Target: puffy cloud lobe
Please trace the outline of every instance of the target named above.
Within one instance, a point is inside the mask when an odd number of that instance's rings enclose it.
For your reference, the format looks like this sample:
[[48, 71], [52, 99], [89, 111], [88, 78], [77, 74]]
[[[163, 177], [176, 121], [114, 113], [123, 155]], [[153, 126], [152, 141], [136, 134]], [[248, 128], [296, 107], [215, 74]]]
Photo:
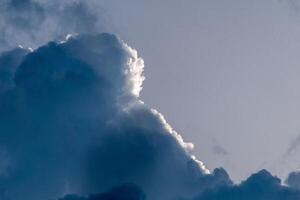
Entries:
[[198, 197], [194, 199], [197, 200], [254, 200], [252, 199], [261, 200], [270, 200], [268, 199], [277, 200], [296, 200], [300, 198], [300, 191], [286, 186], [282, 186], [280, 179], [271, 175], [268, 171], [264, 170], [252, 175], [245, 181], [238, 185], [229, 186], [221, 187], [217, 187], [213, 190], [209, 190], [203, 193]]
[[[114, 186], [129, 182], [139, 185], [145, 192], [150, 199], [171, 199], [178, 196], [188, 197], [209, 188], [232, 183], [224, 170], [219, 169], [208, 175], [208, 171], [201, 161], [190, 155], [193, 145], [184, 142], [181, 136], [170, 126], [159, 112], [153, 109], [149, 109], [139, 98], [143, 80], [143, 60], [139, 58], [136, 52], [113, 35], [107, 34], [83, 35], [71, 37], [62, 42], [51, 42], [33, 51], [21, 49], [8, 52], [1, 57], [0, 76], [1, 89], [0, 96], [0, 131], [1, 135], [0, 148], [6, 154], [0, 158], [7, 165], [1, 165], [0, 182], [1, 199], [22, 200], [26, 194], [27, 199], [35, 200], [46, 199], [56, 199], [61, 196], [72, 193], [82, 195], [102, 192]], [[8, 81], [6, 80], [7, 74], [5, 69], [9, 69]]]

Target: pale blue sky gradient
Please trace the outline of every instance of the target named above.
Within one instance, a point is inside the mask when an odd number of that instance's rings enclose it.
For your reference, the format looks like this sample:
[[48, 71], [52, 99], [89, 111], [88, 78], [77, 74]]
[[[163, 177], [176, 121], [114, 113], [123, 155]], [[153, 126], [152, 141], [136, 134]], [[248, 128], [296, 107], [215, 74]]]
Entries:
[[[258, 169], [265, 168], [282, 177], [286, 176], [288, 172], [300, 168], [300, 158], [296, 157], [300, 150], [296, 148], [290, 155], [285, 154], [293, 140], [300, 134], [300, 14], [286, 2], [274, 0], [253, 0], [249, 1], [229, 0], [224, 1], [212, 0], [167, 0], [163, 1], [111, 0], [103, 2], [103, 7], [112, 23], [114, 29], [124, 40], [137, 49], [145, 61], [147, 77], [142, 94], [142, 98], [149, 106], [157, 108], [164, 114], [173, 127], [177, 130], [189, 141], [195, 143], [195, 154], [206, 163], [209, 168], [224, 166], [235, 180], [240, 180]], [[216, 153], [216, 148], [223, 149], [225, 153]]]

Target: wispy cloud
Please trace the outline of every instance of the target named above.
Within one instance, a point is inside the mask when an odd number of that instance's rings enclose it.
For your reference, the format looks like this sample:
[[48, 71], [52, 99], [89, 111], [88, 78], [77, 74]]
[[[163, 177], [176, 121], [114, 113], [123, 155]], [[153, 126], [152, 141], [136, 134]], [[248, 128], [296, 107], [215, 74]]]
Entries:
[[285, 3], [288, 7], [297, 12], [299, 12], [300, 10], [300, 1], [298, 0], [278, 0], [282, 3]]
[[215, 145], [214, 147], [213, 145], [213, 152], [214, 154], [224, 156], [229, 154], [227, 150], [223, 147], [219, 145]]
[[285, 158], [286, 157], [298, 151], [300, 147], [300, 135], [298, 136], [293, 140], [291, 142], [285, 154]]

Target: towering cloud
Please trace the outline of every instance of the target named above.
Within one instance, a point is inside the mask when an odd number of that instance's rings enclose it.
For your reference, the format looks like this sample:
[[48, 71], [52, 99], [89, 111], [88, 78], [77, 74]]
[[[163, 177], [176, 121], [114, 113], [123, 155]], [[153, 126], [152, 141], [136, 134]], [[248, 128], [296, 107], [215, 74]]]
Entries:
[[194, 145], [184, 142], [181, 136], [170, 126], [159, 112], [153, 109], [149, 109], [139, 98], [143, 80], [143, 60], [137, 56], [137, 52], [113, 35], [107, 34], [98, 35], [82, 35], [74, 37], [68, 37], [67, 41], [49, 43], [32, 52], [24, 49], [17, 49], [3, 54], [0, 58], [0, 96], [0, 191], [1, 199], [7, 200], [12, 199], [16, 200], [27, 199], [36, 200], [57, 198], [70, 193], [84, 195], [103, 192], [115, 186], [125, 183], [134, 183], [141, 187], [150, 199], [170, 199], [180, 196], [191, 196], [208, 188], [231, 183], [227, 173], [221, 169], [216, 169], [211, 175], [200, 160], [190, 154]]

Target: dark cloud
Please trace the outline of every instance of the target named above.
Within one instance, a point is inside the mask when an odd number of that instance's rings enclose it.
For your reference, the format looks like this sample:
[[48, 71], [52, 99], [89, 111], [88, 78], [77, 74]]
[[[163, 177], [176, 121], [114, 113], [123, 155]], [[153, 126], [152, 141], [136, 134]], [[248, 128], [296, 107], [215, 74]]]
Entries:
[[145, 192], [150, 199], [172, 199], [177, 196], [190, 197], [204, 190], [218, 186], [231, 184], [231, 180], [225, 170], [217, 169], [209, 175], [203, 163], [190, 154], [194, 145], [185, 143], [180, 135], [170, 126], [159, 112], [146, 106], [139, 98], [143, 80], [143, 60], [137, 56], [137, 52], [113, 35], [107, 34], [98, 35], [80, 35], [61, 42], [51, 42], [33, 51], [22, 49], [18, 49], [2, 54], [0, 61], [0, 132], [1, 136], [0, 145], [0, 181], [0, 194], [2, 200], [23, 200], [25, 195], [27, 199], [33, 200], [48, 199], [56, 199], [64, 194], [74, 193], [82, 196], [103, 192], [114, 186], [129, 182], [139, 185]]
[[286, 186], [282, 186], [280, 179], [271, 175], [268, 171], [264, 170], [252, 175], [245, 181], [238, 185], [217, 188], [216, 189], [205, 192], [194, 200], [254, 200], [252, 199], [259, 200], [296, 200], [300, 198], [300, 191]]
[[59, 39], [70, 33], [93, 33], [103, 31], [105, 22], [99, 3], [93, 3], [92, 1], [74, 0], [62, 0], [64, 1], [56, 0], [49, 1], [39, 0], [2, 0], [0, 3], [0, 51], [15, 47], [20, 44], [29, 47], [35, 48], [51, 40]]

